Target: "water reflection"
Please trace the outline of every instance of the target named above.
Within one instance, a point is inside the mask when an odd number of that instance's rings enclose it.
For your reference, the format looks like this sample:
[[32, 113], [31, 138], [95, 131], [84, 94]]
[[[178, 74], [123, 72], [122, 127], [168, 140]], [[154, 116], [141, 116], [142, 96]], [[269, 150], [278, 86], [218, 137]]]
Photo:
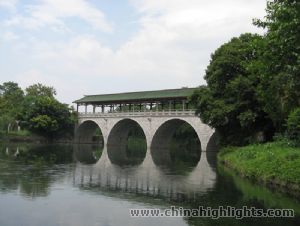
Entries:
[[300, 214], [300, 200], [297, 201], [285, 196], [281, 193], [275, 191], [271, 191], [271, 190], [265, 187], [252, 183], [248, 180], [243, 179], [225, 167], [220, 165], [218, 168], [219, 174], [224, 177], [229, 178], [233, 181], [236, 187], [240, 192], [243, 199], [249, 202], [261, 202], [270, 208], [289, 208], [293, 209], [296, 213]]
[[58, 145], [36, 145], [24, 144], [22, 145], [7, 145], [1, 147], [0, 156], [1, 159], [11, 160], [15, 160], [19, 161], [23, 163], [32, 163], [37, 164], [41, 163], [46, 164], [62, 164], [69, 163], [73, 162], [72, 154], [73, 150], [72, 146]]
[[[116, 150], [102, 147], [97, 145], [86, 145], [74, 145], [72, 153], [72, 147], [68, 146], [64, 147], [60, 146], [27, 146], [29, 145], [5, 147], [5, 151], [2, 151], [1, 159], [10, 160], [0, 165], [9, 169], [15, 169], [12, 173], [17, 180], [13, 180], [9, 177], [1, 176], [2, 183], [7, 184], [6, 188], [10, 187], [14, 190], [18, 190], [26, 196], [31, 197], [47, 196], [49, 193], [48, 189], [52, 182], [55, 182], [56, 178], [54, 171], [49, 173], [49, 168], [48, 164], [70, 163], [74, 161], [80, 162], [73, 169], [72, 177], [73, 185], [86, 188], [90, 187], [114, 191], [123, 191], [138, 194], [147, 194], [147, 196], [162, 197], [162, 198], [175, 201], [195, 199], [196, 194], [202, 194], [214, 188], [216, 173], [207, 162], [206, 152], [202, 152], [200, 161], [187, 161], [187, 158], [171, 158], [169, 162], [163, 161], [158, 164], [155, 160], [155, 155], [148, 149], [145, 154], [144, 158], [139, 154], [134, 158], [130, 158], [126, 155], [116, 152]], [[24, 174], [21, 168], [24, 167], [29, 169]], [[184, 156], [181, 154], [187, 152], [182, 152], [179, 156]], [[171, 157], [170, 151], [167, 151]]]
[[77, 165], [74, 174], [73, 182], [80, 187], [97, 187], [105, 190], [122, 191], [138, 194], [146, 194], [147, 196], [160, 197], [166, 198], [174, 201], [194, 199], [195, 197], [195, 193], [204, 193], [213, 188], [216, 176], [214, 171], [210, 167], [207, 161], [205, 151], [201, 156], [201, 160], [186, 174], [174, 174], [173, 169], [161, 171], [161, 168], [154, 163], [150, 154], [150, 150], [148, 150], [144, 161], [138, 166], [125, 167], [122, 165], [117, 165], [110, 161], [108, 149], [104, 148], [102, 155], [99, 161], [94, 166]]
[[[61, 219], [64, 219], [64, 225], [72, 225], [78, 222], [88, 225], [100, 225], [104, 224], [111, 225], [162, 225], [172, 220], [172, 225], [251, 225], [255, 223], [259, 225], [299, 225], [299, 218], [287, 219], [248, 219], [237, 221], [231, 218], [212, 220], [208, 218], [144, 219], [139, 219], [138, 223], [128, 215], [128, 209], [134, 207], [145, 207], [164, 208], [175, 204], [187, 208], [196, 208], [200, 205], [214, 208], [221, 205], [225, 206], [229, 205], [237, 207], [248, 206], [254, 206], [258, 208], [293, 208], [299, 216], [300, 212], [300, 206], [299, 202], [284, 195], [273, 193], [267, 189], [252, 184], [231, 174], [224, 169], [215, 167], [215, 150], [209, 150], [201, 152], [200, 160], [196, 164], [186, 165], [187, 170], [183, 167], [185, 173], [178, 173], [168, 164], [156, 164], [150, 150], [146, 150], [145, 156], [139, 164], [131, 165], [118, 164], [110, 159], [108, 149], [90, 145], [74, 146], [46, 145], [16, 145], [0, 146], [0, 225], [40, 225], [47, 219], [47, 225], [60, 225]], [[114, 216], [106, 222], [112, 208], [118, 208], [118, 217]], [[7, 216], [16, 210], [19, 220], [14, 219], [17, 223], [11, 224], [12, 219]], [[36, 214], [38, 211], [41, 217], [40, 221], [27, 217], [31, 213]], [[82, 208], [69, 208], [78, 205]]]
[[190, 172], [198, 165], [201, 155], [201, 153], [200, 146], [192, 149], [183, 148], [185, 147], [175, 146], [177, 147], [167, 148], [152, 148], [151, 151], [152, 161], [153, 159], [154, 164], [167, 173], [178, 174], [182, 174], [182, 175], [186, 174]]
[[[145, 158], [147, 149], [146, 144], [144, 140], [139, 141], [141, 140], [134, 141], [129, 138], [128, 143], [125, 145], [108, 145], [106, 151], [107, 149], [106, 154], [107, 153], [111, 163], [120, 166], [124, 166], [124, 167], [128, 166], [132, 166], [139, 165], [142, 163]], [[141, 145], [139, 144], [142, 143]]]
[[49, 195], [49, 188], [56, 178], [53, 174], [55, 167], [53, 167], [53, 172], [49, 171], [49, 165], [53, 166], [55, 164], [67, 164], [73, 162], [72, 153], [73, 152], [72, 147], [68, 146], [52, 145], [37, 145], [33, 146], [29, 145], [12, 145], [1, 147], [0, 156], [0, 185], [1, 192], [8, 192], [15, 191], [28, 198], [43, 197]]
[[103, 148], [104, 147], [100, 145], [90, 144], [76, 144], [73, 146], [74, 150], [75, 159], [80, 162], [86, 164], [94, 164], [99, 161], [100, 158], [102, 154]]

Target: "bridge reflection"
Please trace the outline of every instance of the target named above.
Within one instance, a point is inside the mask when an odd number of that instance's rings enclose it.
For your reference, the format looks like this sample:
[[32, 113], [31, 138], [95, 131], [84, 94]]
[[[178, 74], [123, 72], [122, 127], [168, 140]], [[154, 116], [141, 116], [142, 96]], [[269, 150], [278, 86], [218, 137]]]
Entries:
[[[168, 163], [157, 165], [150, 154], [150, 150], [147, 150], [145, 157], [141, 164], [127, 166], [115, 164], [117, 162], [112, 162], [109, 156], [109, 150], [105, 147], [103, 150], [101, 157], [97, 163], [93, 165], [89, 165], [78, 163], [74, 169], [73, 176], [73, 184], [82, 188], [95, 188], [107, 191], [120, 191], [156, 197], [160, 197], [175, 201], [182, 201], [186, 199], [194, 199], [197, 195], [205, 193], [215, 187], [216, 175], [214, 168], [207, 162], [207, 152], [202, 152], [200, 160], [197, 164], [185, 165], [179, 170], [183, 173], [174, 172]], [[92, 158], [92, 152], [90, 151], [84, 152], [82, 149], [82, 153], [90, 156], [83, 159]], [[80, 162], [82, 159], [76, 159]], [[87, 146], [79, 146], [83, 148]]]
[[[216, 180], [216, 173], [213, 166], [208, 160], [208, 154], [212, 155], [213, 151], [207, 152], [201, 152], [201, 159], [197, 162], [186, 162], [174, 164], [164, 163], [156, 164], [150, 150], [146, 150], [146, 156], [138, 161], [125, 164], [121, 157], [117, 161], [109, 156], [110, 150], [96, 145], [74, 145], [72, 153], [72, 146], [26, 146], [4, 147], [0, 153], [2, 161], [0, 165], [0, 169], [5, 169], [0, 175], [0, 184], [4, 185], [7, 190], [18, 191], [26, 197], [34, 198], [35, 197], [48, 196], [50, 187], [58, 181], [63, 179], [71, 180], [74, 186], [82, 189], [112, 192], [121, 191], [129, 194], [133, 193], [137, 195], [155, 197], [175, 201], [180, 201], [194, 199], [207, 192], [214, 189]], [[6, 169], [11, 169], [8, 173]], [[27, 178], [31, 178], [29, 182]]]
[[93, 144], [78, 144], [73, 146], [73, 152], [75, 159], [76, 159], [80, 162], [86, 164], [94, 164], [98, 162], [101, 156], [103, 151], [103, 147], [101, 145]]

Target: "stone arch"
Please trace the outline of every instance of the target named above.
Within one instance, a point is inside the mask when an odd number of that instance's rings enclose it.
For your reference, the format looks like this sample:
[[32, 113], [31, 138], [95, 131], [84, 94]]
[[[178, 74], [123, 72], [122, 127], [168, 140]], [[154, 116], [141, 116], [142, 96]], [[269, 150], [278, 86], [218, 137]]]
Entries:
[[[193, 165], [193, 166], [197, 165], [198, 161], [200, 160], [201, 152], [201, 141], [199, 135], [191, 123], [183, 119], [179, 118], [172, 118], [163, 121], [156, 129], [151, 143], [151, 155], [153, 160], [156, 165], [173, 165], [174, 161], [177, 162], [178, 160], [185, 164], [186, 162], [189, 166]], [[171, 143], [175, 133], [182, 125], [186, 124], [194, 131], [194, 135], [198, 141], [193, 149], [187, 149], [183, 148], [182, 153], [178, 152], [180, 148], [171, 148]]]
[[127, 156], [126, 150], [127, 151], [128, 138], [130, 131], [134, 128], [136, 128], [142, 132], [142, 134], [147, 144], [147, 137], [144, 129], [141, 124], [137, 121], [133, 119], [127, 118], [126, 118], [116, 121], [110, 130], [107, 139], [107, 150], [108, 156], [112, 163], [118, 164], [119, 165], [123, 165], [141, 163], [144, 158], [145, 158], [147, 147], [144, 148], [146, 148], [145, 152], [142, 157], [141, 161], [136, 161], [133, 159], [129, 159], [131, 158]]
[[103, 130], [98, 124], [98, 123], [92, 120], [87, 120], [82, 122], [81, 122], [75, 131], [75, 142], [78, 143], [83, 144], [96, 143], [93, 141], [93, 137], [97, 129], [101, 129], [100, 130], [102, 134], [102, 144], [105, 144], [105, 139], [103, 134]]
[[127, 142], [127, 141], [128, 134], [133, 125], [134, 126], [138, 126], [142, 131], [145, 137], [146, 141], [147, 141], [148, 138], [147, 138], [145, 129], [142, 127], [144, 127], [139, 121], [132, 118], [123, 118], [125, 119], [121, 119], [114, 123], [114, 124], [110, 130], [108, 135], [107, 144], [107, 145], [111, 146], [116, 145], [122, 145]]
[[178, 117], [170, 118], [161, 122], [155, 129], [153, 138], [160, 127], [165, 123], [171, 120], [181, 120], [189, 124], [194, 130], [198, 136], [199, 140], [201, 144], [201, 149], [202, 151], [206, 151], [207, 150], [207, 146], [210, 140], [212, 135], [214, 134], [215, 130], [206, 124], [203, 123], [199, 117], [193, 116], [195, 117]]
[[191, 126], [197, 135], [201, 145], [202, 141], [201, 136], [193, 124], [187, 120], [182, 118], [172, 118], [166, 120], [159, 125], [154, 133], [151, 143], [151, 148], [168, 148], [170, 144], [172, 138], [177, 128], [181, 126], [186, 123]]

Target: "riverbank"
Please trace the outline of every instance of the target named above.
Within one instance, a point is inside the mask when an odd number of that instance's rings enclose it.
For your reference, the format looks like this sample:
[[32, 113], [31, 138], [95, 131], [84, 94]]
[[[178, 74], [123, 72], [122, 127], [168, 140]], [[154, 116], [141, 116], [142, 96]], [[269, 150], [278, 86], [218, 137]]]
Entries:
[[293, 195], [300, 196], [300, 148], [291, 147], [283, 142], [271, 142], [273, 143], [259, 144], [255, 144], [244, 147], [226, 147], [221, 150], [218, 155], [218, 161], [227, 167], [234, 170], [241, 176], [265, 185], [269, 187], [274, 188]]
[[0, 134], [0, 142], [3, 143], [37, 143], [41, 144], [52, 143], [73, 143], [73, 139], [71, 138], [65, 137], [67, 138], [56, 139], [50, 140], [44, 137], [33, 134], [27, 131], [22, 131], [18, 132], [13, 132], [8, 134], [4, 133]]

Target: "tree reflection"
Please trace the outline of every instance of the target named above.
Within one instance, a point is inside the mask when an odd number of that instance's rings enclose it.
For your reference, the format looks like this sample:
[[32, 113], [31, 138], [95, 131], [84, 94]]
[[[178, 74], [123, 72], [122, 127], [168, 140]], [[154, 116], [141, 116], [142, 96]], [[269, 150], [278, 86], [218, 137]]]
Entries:
[[50, 194], [49, 188], [53, 181], [53, 178], [48, 174], [40, 168], [39, 167], [35, 167], [30, 170], [28, 170], [26, 174], [21, 176], [19, 182], [19, 189], [21, 194], [27, 197], [33, 198], [38, 197], [44, 197]]
[[87, 164], [95, 164], [100, 158], [102, 154], [103, 150], [103, 146], [99, 145], [89, 144], [76, 144], [78, 145], [74, 145], [74, 153], [76, 160], [82, 163]]
[[3, 146], [2, 144], [0, 151], [0, 190], [3, 192], [19, 191], [23, 196], [31, 198], [47, 196], [49, 193], [49, 187], [55, 180], [54, 164], [64, 164], [73, 162], [72, 151], [73, 153], [72, 146], [58, 145], [13, 145]]

